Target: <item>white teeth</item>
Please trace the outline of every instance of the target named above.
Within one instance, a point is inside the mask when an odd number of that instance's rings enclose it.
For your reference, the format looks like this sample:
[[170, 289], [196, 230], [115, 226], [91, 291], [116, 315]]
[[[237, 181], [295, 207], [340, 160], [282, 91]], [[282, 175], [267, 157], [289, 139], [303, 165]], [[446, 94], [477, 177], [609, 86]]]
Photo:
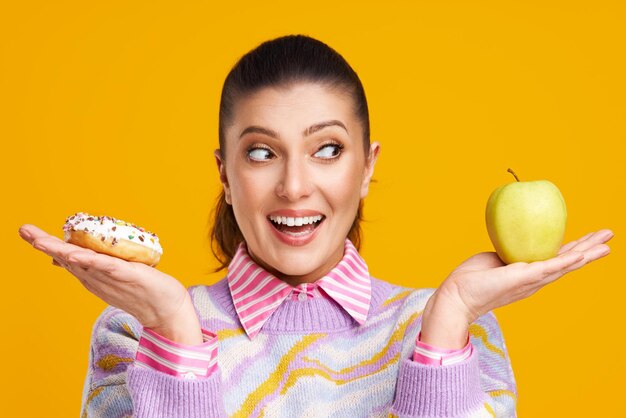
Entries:
[[300, 226], [314, 223], [322, 220], [322, 215], [315, 215], [317, 216], [305, 217], [290, 217], [270, 216], [270, 220], [275, 223], [279, 224], [283, 224], [289, 226]]

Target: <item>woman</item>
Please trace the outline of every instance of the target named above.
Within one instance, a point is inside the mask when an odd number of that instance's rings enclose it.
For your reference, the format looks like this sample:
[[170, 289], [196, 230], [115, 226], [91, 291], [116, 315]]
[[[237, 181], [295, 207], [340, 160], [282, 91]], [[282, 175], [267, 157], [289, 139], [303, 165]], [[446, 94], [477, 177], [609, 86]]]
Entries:
[[370, 143], [368, 107], [360, 79], [343, 58], [325, 44], [305, 36], [287, 36], [266, 42], [244, 56], [229, 73], [222, 92], [219, 126], [220, 148], [214, 154], [223, 188], [216, 210], [212, 239], [223, 267], [228, 267], [228, 276], [214, 285], [186, 289], [174, 278], [142, 264], [131, 263], [70, 245], [30, 225], [21, 226], [20, 235], [79, 279], [87, 289], [110, 305], [95, 324], [82, 409], [87, 416], [184, 417], [240, 416], [335, 416], [339, 417], [404, 416], [515, 416], [516, 388], [503, 338], [491, 310], [529, 296], [548, 283], [609, 253], [610, 230], [594, 232], [562, 247], [559, 256], [542, 262], [503, 265], [495, 253], [480, 253], [463, 262], [435, 291], [406, 289], [369, 276], [365, 261], [359, 255], [361, 210], [380, 149], [378, 142]]

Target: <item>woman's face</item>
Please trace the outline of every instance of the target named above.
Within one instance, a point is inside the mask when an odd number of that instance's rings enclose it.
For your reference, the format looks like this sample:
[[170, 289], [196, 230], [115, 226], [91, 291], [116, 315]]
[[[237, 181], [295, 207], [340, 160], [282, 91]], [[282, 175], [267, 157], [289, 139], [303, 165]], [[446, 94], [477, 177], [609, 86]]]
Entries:
[[364, 151], [361, 125], [355, 113], [352, 98], [345, 93], [314, 83], [297, 83], [288, 87], [266, 88], [239, 100], [235, 105], [232, 123], [225, 131], [225, 157], [218, 150], [215, 154], [227, 202], [232, 205], [235, 216], [252, 258], [267, 270], [292, 285], [318, 280], [339, 262], [343, 255], [344, 243], [356, 215], [360, 200], [366, 196], [379, 149], [379, 143], [372, 143], [367, 158]]

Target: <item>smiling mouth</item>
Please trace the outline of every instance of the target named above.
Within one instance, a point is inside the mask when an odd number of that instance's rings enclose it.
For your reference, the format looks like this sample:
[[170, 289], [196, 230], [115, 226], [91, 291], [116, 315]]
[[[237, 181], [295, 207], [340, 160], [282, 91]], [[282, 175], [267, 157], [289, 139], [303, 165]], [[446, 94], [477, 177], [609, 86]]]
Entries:
[[296, 237], [309, 234], [319, 227], [326, 217], [323, 215], [316, 215], [318, 216], [302, 217], [291, 217], [269, 216], [268, 219], [274, 228], [280, 232], [286, 234]]

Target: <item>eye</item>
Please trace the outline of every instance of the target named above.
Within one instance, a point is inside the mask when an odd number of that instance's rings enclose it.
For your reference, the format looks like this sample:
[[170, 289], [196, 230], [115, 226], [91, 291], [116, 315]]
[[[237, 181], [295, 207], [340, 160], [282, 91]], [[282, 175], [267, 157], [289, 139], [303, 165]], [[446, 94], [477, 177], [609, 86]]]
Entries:
[[316, 157], [326, 159], [330, 159], [338, 157], [341, 153], [342, 148], [343, 150], [343, 145], [332, 143], [328, 144], [324, 144], [314, 155]]
[[256, 161], [265, 161], [269, 160], [272, 156], [273, 154], [269, 149], [261, 147], [253, 147], [249, 149], [248, 148], [247, 154], [249, 159]]

